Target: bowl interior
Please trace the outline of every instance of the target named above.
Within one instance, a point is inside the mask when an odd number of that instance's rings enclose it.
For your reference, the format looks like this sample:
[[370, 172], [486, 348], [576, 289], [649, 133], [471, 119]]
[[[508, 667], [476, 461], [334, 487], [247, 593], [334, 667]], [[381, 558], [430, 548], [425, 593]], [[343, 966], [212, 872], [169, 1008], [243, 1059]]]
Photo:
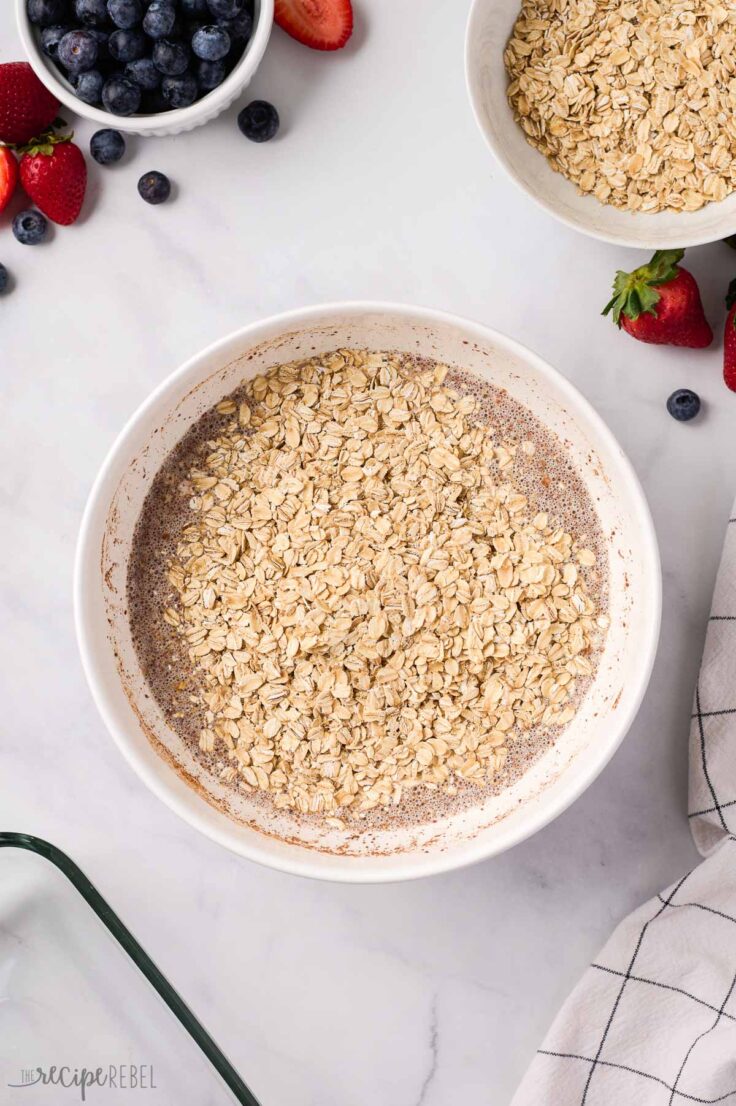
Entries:
[[[349, 306], [314, 310], [246, 329], [205, 352], [164, 383], [131, 421], [112, 452], [92, 494], [81, 536], [77, 570], [77, 618], [83, 657], [92, 688], [109, 728], [140, 775], [167, 803], [204, 832], [245, 855], [288, 870], [334, 878], [372, 880], [408, 877], [459, 865], [500, 850], [532, 832], [566, 806], [596, 775], [624, 735], [646, 686], [658, 633], [659, 581], [656, 544], [639, 486], [614, 439], [576, 390], [538, 358], [496, 333], [428, 310]], [[296, 824], [285, 817], [266, 814], [243, 794], [231, 791], [206, 771], [165, 723], [140, 671], [127, 618], [126, 573], [135, 522], [157, 469], [193, 422], [245, 379], [286, 361], [349, 346], [399, 350], [435, 358], [472, 371], [509, 391], [562, 439], [593, 500], [608, 544], [611, 624], [597, 676], [576, 716], [556, 743], [512, 788], [474, 808], [424, 827], [359, 834]]]
[[233, 102], [259, 64], [267, 44], [273, 21], [273, 0], [253, 0], [253, 30], [242, 56], [223, 83], [188, 107], [150, 115], [117, 116], [101, 108], [80, 101], [62, 69], [41, 51], [39, 31], [29, 22], [26, 12], [26, 0], [15, 0], [17, 20], [20, 35], [29, 60], [37, 75], [55, 96], [69, 109], [101, 126], [114, 127], [119, 130], [131, 133], [158, 135], [174, 133], [208, 121]]
[[572, 183], [551, 168], [543, 155], [528, 144], [520, 127], [515, 121], [506, 96], [507, 81], [503, 59], [504, 50], [520, 8], [520, 0], [474, 0], [468, 23], [466, 45], [466, 73], [470, 99], [480, 128], [493, 152], [512, 178], [544, 209], [570, 226], [591, 236], [622, 245], [654, 249], [682, 247], [715, 241], [736, 231], [736, 194], [691, 213], [661, 212], [654, 214], [629, 212], [603, 205], [593, 197], [580, 194]]

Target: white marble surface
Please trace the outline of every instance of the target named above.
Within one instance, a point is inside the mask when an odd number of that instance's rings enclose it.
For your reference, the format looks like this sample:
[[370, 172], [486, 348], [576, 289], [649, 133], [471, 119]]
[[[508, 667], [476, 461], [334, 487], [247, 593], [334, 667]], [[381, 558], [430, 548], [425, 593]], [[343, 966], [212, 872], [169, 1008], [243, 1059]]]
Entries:
[[[3, 720], [0, 825], [48, 837], [74, 856], [193, 1005], [266, 1106], [426, 1106], [506, 1104], [555, 1010], [619, 918], [694, 863], [686, 819], [686, 748], [690, 702], [725, 518], [736, 488], [733, 398], [720, 380], [720, 345], [696, 354], [639, 346], [600, 317], [614, 270], [645, 258], [579, 237], [536, 209], [498, 172], [475, 129], [465, 97], [462, 62], [466, 5], [460, 0], [358, 0], [355, 43], [339, 57], [314, 55], [276, 31], [251, 93], [274, 100], [284, 120], [278, 141], [257, 147], [238, 136], [234, 109], [208, 128], [173, 140], [132, 140], [125, 162], [109, 171], [93, 166], [84, 220], [36, 250], [19, 246], [0, 217], [0, 258], [16, 276], [16, 289], [0, 303], [0, 497]], [[203, 840], [147, 792], [114, 749], [90, 700], [78, 663], [72, 625], [70, 578], [76, 530], [92, 478], [119, 427], [155, 384], [198, 348], [243, 323], [304, 303], [352, 297], [407, 300], [452, 310], [497, 326], [540, 352], [575, 382], [606, 418], [632, 459], [650, 499], [662, 548], [665, 586], [663, 638], [653, 680], [638, 719], [617, 756], [590, 790], [557, 822], [510, 853], [466, 871], [410, 885], [356, 888], [307, 882], [258, 868]], [[687, 255], [714, 315], [736, 264], [727, 246], [715, 245]], [[678, 426], [664, 411], [664, 398], [678, 385], [694, 385], [708, 405], [698, 425]], [[159, 209], [144, 206], [135, 192], [138, 175], [149, 167], [166, 171], [177, 184], [175, 201]], [[7, 1], [0, 8], [0, 61], [16, 59], [20, 51]], [[77, 136], [85, 145], [91, 129], [80, 123]]]

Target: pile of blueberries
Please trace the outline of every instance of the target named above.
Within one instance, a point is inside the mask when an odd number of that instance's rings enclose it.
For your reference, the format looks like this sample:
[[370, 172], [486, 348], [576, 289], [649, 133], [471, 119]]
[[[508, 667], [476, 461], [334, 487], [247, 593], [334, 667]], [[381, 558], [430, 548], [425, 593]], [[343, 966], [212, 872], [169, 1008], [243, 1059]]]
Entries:
[[26, 0], [28, 19], [39, 28], [42, 51], [60, 67], [82, 101], [118, 115], [152, 114], [186, 107], [219, 86], [242, 56], [253, 29], [253, 0]]

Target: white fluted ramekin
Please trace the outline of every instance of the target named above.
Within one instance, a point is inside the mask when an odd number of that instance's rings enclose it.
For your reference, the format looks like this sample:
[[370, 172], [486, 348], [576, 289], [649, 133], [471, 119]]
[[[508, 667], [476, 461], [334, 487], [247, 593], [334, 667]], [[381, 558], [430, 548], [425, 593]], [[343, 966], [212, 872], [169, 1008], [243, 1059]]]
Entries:
[[242, 57], [221, 85], [188, 107], [150, 115], [119, 116], [83, 102], [77, 97], [72, 86], [64, 77], [60, 69], [42, 53], [36, 30], [27, 17], [25, 0], [15, 0], [17, 22], [20, 36], [30, 64], [41, 81], [69, 110], [101, 127], [112, 127], [122, 132], [147, 136], [167, 136], [189, 131], [209, 122], [230, 106], [241, 94], [252, 78], [263, 57], [273, 25], [274, 0], [255, 0], [253, 32]]

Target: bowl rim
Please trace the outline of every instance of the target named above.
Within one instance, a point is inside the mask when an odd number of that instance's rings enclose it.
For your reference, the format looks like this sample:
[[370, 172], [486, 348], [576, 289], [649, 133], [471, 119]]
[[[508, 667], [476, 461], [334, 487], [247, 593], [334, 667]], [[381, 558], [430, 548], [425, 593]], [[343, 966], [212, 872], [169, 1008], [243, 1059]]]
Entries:
[[[556, 204], [535, 192], [531, 191], [517, 170], [514, 163], [499, 146], [484, 122], [480, 97], [476, 92], [471, 54], [476, 20], [480, 18], [478, 14], [482, 7], [489, 0], [471, 0], [465, 31], [464, 46], [464, 62], [466, 90], [476, 124], [493, 156], [511, 181], [540, 208], [571, 229], [588, 237], [614, 245], [645, 250], [655, 250], [669, 248], [687, 248], [714, 243], [736, 232], [736, 208], [732, 214], [731, 224], [714, 233], [688, 229], [687, 222], [682, 223], [683, 231], [673, 234], [674, 245], [667, 246], [659, 239], [650, 238], [645, 230], [638, 233], [594, 228], [562, 212]], [[632, 218], [655, 218], [656, 214], [629, 212]], [[593, 196], [583, 198], [598, 205], [603, 211], [611, 206], [601, 204]], [[682, 211], [677, 217], [687, 221], [688, 213]], [[714, 201], [707, 206], [712, 209], [717, 208], [719, 201]], [[545, 161], [544, 156], [536, 150], [541, 160]]]
[[[601, 416], [567, 378], [523, 344], [482, 323], [433, 308], [380, 301], [355, 301], [311, 305], [282, 312], [250, 323], [209, 344], [161, 381], [128, 419], [108, 451], [89, 493], [78, 534], [73, 571], [73, 602], [76, 637], [85, 676], [94, 701], [110, 735], [135, 773], [166, 806], [205, 836], [244, 858], [285, 873], [344, 883], [389, 883], [415, 879], [457, 870], [499, 854], [535, 834], [567, 809], [598, 777], [621, 744], [635, 718], [648, 686], [658, 647], [662, 602], [662, 575], [657, 537], [647, 501], [633, 466]], [[611, 725], [610, 735], [586, 769], [562, 787], [556, 798], [529, 809], [529, 816], [510, 828], [502, 823], [493, 840], [485, 841], [482, 834], [432, 855], [430, 862], [422, 851], [392, 854], [385, 869], [378, 858], [337, 856], [287, 844], [283, 854], [275, 857], [260, 845], [260, 833], [221, 819], [216, 826], [207, 816], [211, 809], [191, 788], [179, 795], [174, 784], [180, 780], [172, 768], [158, 757], [155, 770], [143, 759], [119, 722], [105, 687], [105, 679], [94, 643], [95, 617], [92, 596], [98, 585], [94, 572], [99, 568], [99, 552], [94, 539], [101, 511], [107, 518], [111, 497], [108, 485], [129, 452], [129, 441], [161, 404], [181, 391], [180, 386], [199, 366], [236, 344], [254, 344], [278, 330], [290, 332], [328, 318], [348, 317], [357, 315], [387, 315], [426, 324], [452, 326], [481, 341], [491, 341], [502, 349], [530, 363], [542, 376], [552, 379], [576, 412], [617, 458], [620, 479], [626, 484], [641, 533], [641, 555], [650, 591], [650, 617], [646, 635], [638, 644], [641, 660], [637, 687], [626, 712]]]
[[81, 101], [67, 85], [51, 62], [47, 61], [39, 46], [34, 28], [27, 16], [26, 0], [15, 0], [16, 21], [21, 41], [31, 67], [48, 90], [66, 107], [77, 115], [98, 125], [141, 135], [159, 135], [162, 129], [173, 132], [199, 119], [203, 124], [220, 110], [224, 110], [239, 94], [262, 60], [272, 29], [274, 18], [274, 0], [258, 0], [258, 11], [253, 30], [242, 57], [222, 84], [187, 107], [149, 115], [120, 116]]

